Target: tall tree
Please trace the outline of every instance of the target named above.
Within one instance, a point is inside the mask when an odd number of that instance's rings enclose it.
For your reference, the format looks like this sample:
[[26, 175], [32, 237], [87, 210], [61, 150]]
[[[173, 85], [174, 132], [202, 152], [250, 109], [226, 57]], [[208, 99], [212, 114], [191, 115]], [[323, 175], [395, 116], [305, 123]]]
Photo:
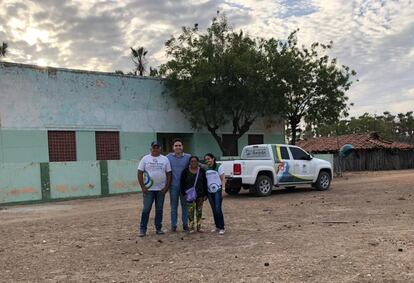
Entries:
[[1, 46], [0, 44], [0, 57], [5, 57], [7, 53], [8, 44], [4, 42], [3, 41]]
[[275, 84], [284, 97], [284, 111], [282, 111], [282, 115], [286, 123], [287, 133], [290, 137], [290, 143], [295, 144], [301, 132], [301, 123], [305, 123], [311, 126], [324, 123], [327, 124], [338, 121], [341, 116], [347, 116], [349, 108], [347, 103], [348, 99], [346, 92], [352, 84], [351, 76], [356, 75], [355, 71], [344, 65], [338, 67], [336, 59], [330, 59], [328, 55], [320, 55], [320, 52], [324, 52], [328, 50], [332, 47], [332, 43], [327, 45], [317, 43], [313, 43], [310, 48], [298, 45], [297, 33], [298, 29], [290, 34], [287, 40], [279, 40], [271, 39], [266, 42], [265, 47], [268, 54], [269, 64], [271, 71], [269, 77]]
[[147, 64], [145, 57], [148, 51], [143, 47], [139, 47], [135, 49], [132, 47], [130, 47], [131, 51], [131, 56], [133, 61], [135, 65], [135, 68], [133, 72], [135, 76], [136, 75], [139, 74], [139, 76], [143, 76], [146, 70], [146, 62]]
[[[259, 41], [252, 38], [241, 31], [236, 33], [229, 25], [225, 16], [220, 16], [213, 20], [205, 33], [200, 31], [197, 24], [193, 27], [183, 27], [182, 32], [177, 38], [173, 37], [166, 42], [166, 50], [169, 61], [161, 66], [160, 70], [162, 75], [166, 78], [166, 85], [170, 93], [175, 99], [178, 106], [196, 129], [205, 128], [212, 134], [224, 155], [228, 155], [234, 151], [233, 144], [237, 144], [238, 139], [249, 130], [252, 124], [259, 118], [271, 115], [279, 104], [276, 95], [267, 79], [265, 55]], [[232, 128], [233, 145], [226, 147], [219, 132], [226, 124]]]

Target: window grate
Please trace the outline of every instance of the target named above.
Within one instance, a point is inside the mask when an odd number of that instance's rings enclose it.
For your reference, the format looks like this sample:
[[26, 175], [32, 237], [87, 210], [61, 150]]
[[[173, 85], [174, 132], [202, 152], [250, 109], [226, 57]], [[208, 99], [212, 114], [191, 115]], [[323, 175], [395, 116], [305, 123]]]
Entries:
[[96, 159], [99, 160], [119, 160], [120, 158], [119, 132], [95, 132], [96, 144]]
[[49, 162], [53, 162], [76, 161], [76, 136], [75, 131], [48, 131], [48, 138], [49, 158]]

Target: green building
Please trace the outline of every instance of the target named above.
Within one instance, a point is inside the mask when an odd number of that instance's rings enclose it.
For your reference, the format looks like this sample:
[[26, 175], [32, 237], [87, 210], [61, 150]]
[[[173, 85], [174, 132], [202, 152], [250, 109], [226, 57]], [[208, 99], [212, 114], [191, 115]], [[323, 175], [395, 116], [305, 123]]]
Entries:
[[[209, 151], [221, 157], [221, 151], [212, 136], [205, 130], [195, 131], [165, 92], [162, 79], [127, 76], [109, 73], [50, 68], [4, 62], [0, 62], [0, 204], [18, 201], [36, 201], [63, 198], [68, 198], [130, 192], [139, 190], [135, 175], [137, 161], [149, 151], [150, 141], [159, 140], [162, 144], [165, 151], [171, 148], [171, 141], [178, 137], [184, 140], [186, 151], [200, 156]], [[258, 121], [238, 143], [238, 152], [249, 143], [271, 143], [284, 142], [284, 133], [282, 124], [266, 127], [265, 121]], [[230, 136], [231, 128], [223, 128], [221, 133], [226, 141], [231, 142]]]

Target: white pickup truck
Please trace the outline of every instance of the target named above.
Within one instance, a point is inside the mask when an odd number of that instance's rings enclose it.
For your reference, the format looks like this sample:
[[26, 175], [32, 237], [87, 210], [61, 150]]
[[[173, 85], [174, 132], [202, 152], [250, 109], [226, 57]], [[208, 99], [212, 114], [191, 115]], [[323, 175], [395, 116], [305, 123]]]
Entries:
[[233, 195], [238, 194], [242, 188], [247, 189], [257, 196], [270, 196], [275, 185], [289, 188], [301, 184], [309, 184], [313, 187], [319, 190], [325, 190], [329, 189], [333, 174], [332, 165], [327, 161], [315, 158], [299, 147], [293, 145], [279, 144], [263, 144], [259, 145], [251, 145], [243, 148], [240, 160], [222, 161], [220, 162], [224, 168], [226, 179], [226, 193]]

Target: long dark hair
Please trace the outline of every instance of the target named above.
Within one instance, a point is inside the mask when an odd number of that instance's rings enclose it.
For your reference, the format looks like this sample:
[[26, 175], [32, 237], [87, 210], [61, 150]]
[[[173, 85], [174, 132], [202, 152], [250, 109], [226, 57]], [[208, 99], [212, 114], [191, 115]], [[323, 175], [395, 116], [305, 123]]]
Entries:
[[205, 154], [204, 158], [207, 156], [213, 159], [214, 160], [213, 167], [211, 168], [216, 168], [217, 167], [216, 158], [212, 153], [209, 153]]
[[187, 168], [188, 166], [189, 168], [192, 158], [193, 160], [193, 158], [197, 160], [198, 164], [200, 162], [198, 157], [194, 155], [192, 155], [189, 159]]

